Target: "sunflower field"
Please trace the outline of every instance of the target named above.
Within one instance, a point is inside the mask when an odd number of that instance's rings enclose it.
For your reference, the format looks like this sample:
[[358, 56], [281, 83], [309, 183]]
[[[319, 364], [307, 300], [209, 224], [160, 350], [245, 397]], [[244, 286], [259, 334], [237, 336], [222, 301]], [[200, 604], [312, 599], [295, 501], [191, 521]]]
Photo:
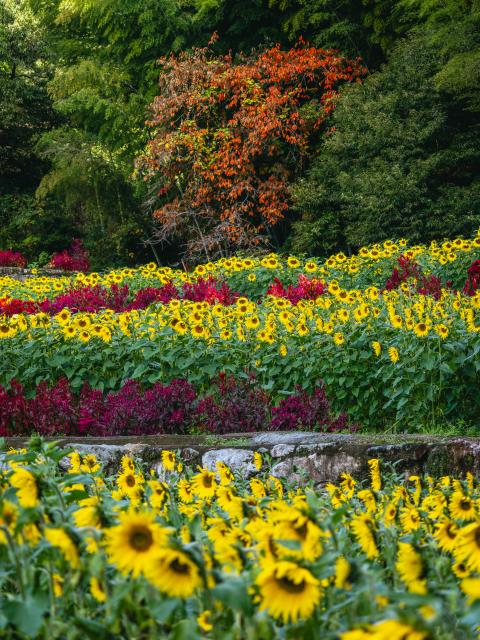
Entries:
[[77, 639], [210, 638], [264, 640], [282, 638], [340, 640], [469, 640], [480, 636], [480, 488], [470, 473], [463, 481], [452, 477], [400, 477], [382, 470], [379, 459], [369, 460], [370, 478], [363, 485], [344, 472], [338, 485], [328, 484], [324, 489], [294, 486], [270, 475], [268, 462], [257, 452], [251, 454], [258, 474], [248, 479], [218, 462], [216, 470], [185, 468], [175, 452], [165, 450], [156, 471], [139, 467], [133, 458], [123, 456], [118, 474], [107, 478], [94, 455], [64, 450], [33, 438], [27, 450], [11, 450], [3, 455], [0, 507], [0, 634], [2, 638]]
[[411, 247], [403, 240], [369, 246], [348, 257], [341, 252], [325, 260], [272, 254], [256, 257], [234, 257], [200, 265], [188, 271], [148, 264], [136, 269], [126, 268], [104, 273], [82, 273], [56, 278], [38, 276], [22, 281], [0, 276], [0, 401], [14, 403], [6, 397], [15, 380], [29, 398], [35, 396], [39, 384], [54, 385], [65, 378], [73, 395], [81, 394], [86, 385], [102, 394], [117, 392], [128, 380], [139, 384], [145, 392], [155, 384], [181, 380], [193, 386], [197, 395], [208, 394], [220, 373], [241, 380], [254, 378], [256, 387], [271, 395], [274, 405], [298, 390], [311, 394], [323, 384], [335, 415], [345, 411], [352, 422], [373, 430], [410, 431], [455, 423], [465, 429], [473, 429], [480, 410], [480, 234], [475, 237]]

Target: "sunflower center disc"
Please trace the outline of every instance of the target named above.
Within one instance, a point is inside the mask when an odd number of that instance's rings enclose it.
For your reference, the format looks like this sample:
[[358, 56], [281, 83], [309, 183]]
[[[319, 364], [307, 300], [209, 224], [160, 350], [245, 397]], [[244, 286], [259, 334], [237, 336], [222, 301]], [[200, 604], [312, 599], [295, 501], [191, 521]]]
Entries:
[[130, 538], [130, 542], [132, 547], [138, 551], [145, 551], [151, 546], [153, 542], [153, 538], [151, 533], [148, 529], [142, 528], [137, 528], [132, 531]]
[[276, 578], [277, 582], [281, 588], [285, 591], [289, 593], [296, 593], [294, 594], [302, 593], [305, 589], [305, 583], [303, 580], [299, 583], [295, 583], [286, 577], [281, 578]]

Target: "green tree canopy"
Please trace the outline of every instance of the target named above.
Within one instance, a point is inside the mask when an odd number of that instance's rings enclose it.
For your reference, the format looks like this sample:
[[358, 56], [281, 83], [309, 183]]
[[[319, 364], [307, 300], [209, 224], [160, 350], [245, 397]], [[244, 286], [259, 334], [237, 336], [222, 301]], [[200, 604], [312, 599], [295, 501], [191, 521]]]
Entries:
[[48, 59], [44, 38], [44, 33], [26, 4], [21, 0], [3, 0], [0, 9], [0, 194], [20, 188], [28, 189], [38, 180], [43, 168], [33, 150], [34, 141], [44, 131], [52, 126], [53, 114], [46, 87], [52, 73], [52, 67]]
[[421, 36], [407, 40], [395, 49], [386, 68], [368, 77], [364, 84], [345, 88], [331, 122], [331, 134], [320, 146], [318, 154], [307, 177], [299, 181], [294, 188], [296, 207], [302, 218], [296, 225], [293, 240], [294, 249], [301, 251], [323, 253], [340, 248], [352, 251], [362, 245], [393, 237], [407, 237], [413, 242], [470, 233], [480, 225], [480, 175], [479, 120], [472, 115], [457, 108], [434, 86], [440, 63], [435, 55], [435, 48]]

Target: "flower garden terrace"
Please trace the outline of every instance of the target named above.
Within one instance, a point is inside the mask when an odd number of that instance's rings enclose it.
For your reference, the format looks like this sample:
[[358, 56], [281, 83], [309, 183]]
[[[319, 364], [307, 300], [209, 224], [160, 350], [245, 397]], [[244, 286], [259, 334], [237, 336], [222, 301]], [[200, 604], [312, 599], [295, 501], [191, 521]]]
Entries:
[[[16, 379], [32, 394], [40, 380], [53, 384], [66, 375], [74, 392], [79, 392], [85, 382], [105, 392], [119, 389], [129, 378], [147, 386], [181, 377], [201, 391], [209, 389], [213, 376], [226, 371], [240, 378], [252, 372], [259, 386], [280, 398], [295, 391], [297, 384], [310, 392], [323, 380], [335, 412], [346, 411], [353, 421], [370, 428], [416, 429], [421, 425], [457, 421], [473, 426], [479, 413], [480, 294], [477, 261], [480, 256], [480, 234], [471, 240], [458, 239], [428, 246], [407, 247], [405, 242], [387, 242], [362, 249], [352, 258], [339, 253], [323, 261], [271, 255], [258, 258], [231, 258], [198, 266], [191, 272], [156, 267], [152, 264], [136, 269], [123, 269], [104, 274], [81, 274], [57, 279], [31, 278], [21, 283], [9, 277], [0, 279], [0, 300], [5, 309], [13, 300], [33, 305], [46, 300], [54, 307], [48, 312], [3, 313], [0, 323], [1, 349], [0, 384], [7, 386]], [[87, 312], [54, 305], [60, 296], [76, 296], [75, 292], [99, 286], [114, 296], [125, 286], [129, 288], [121, 303], [130, 309], [117, 312], [110, 308]], [[145, 290], [163, 291], [167, 298], [150, 301]], [[146, 308], [131, 308], [132, 300], [146, 299]]]
[[1, 624], [3, 638], [32, 637], [51, 640], [80, 635], [145, 639], [154, 637], [271, 640], [278, 638], [324, 638], [328, 640], [471, 640], [478, 637], [480, 593], [480, 495], [478, 483], [470, 472], [465, 478], [395, 475], [378, 459], [369, 459], [369, 480], [360, 482], [346, 472], [326, 488], [300, 487], [272, 475], [268, 460], [254, 452], [255, 477], [247, 478], [220, 462], [215, 468], [189, 468], [171, 451], [163, 451], [158, 469], [151, 469], [124, 455], [119, 472], [108, 478], [95, 456], [64, 450], [36, 439], [31, 441], [29, 448], [4, 453], [0, 489], [0, 554], [3, 572], [0, 588], [3, 600]]

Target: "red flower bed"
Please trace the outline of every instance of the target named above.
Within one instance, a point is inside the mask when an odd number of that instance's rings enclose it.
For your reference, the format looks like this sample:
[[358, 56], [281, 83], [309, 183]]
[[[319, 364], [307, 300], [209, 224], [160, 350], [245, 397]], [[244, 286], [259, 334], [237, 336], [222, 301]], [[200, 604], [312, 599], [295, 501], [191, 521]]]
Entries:
[[[411, 258], [402, 255], [398, 259], [398, 268], [394, 268], [392, 274], [385, 284], [385, 289], [389, 291], [400, 288], [401, 284], [410, 281], [414, 282], [416, 292], [422, 295], [432, 295], [436, 300], [440, 299], [442, 292], [442, 283], [440, 279], [432, 274], [428, 276], [424, 276], [421, 266]], [[451, 288], [452, 284], [450, 281], [445, 284], [447, 288]]]
[[90, 265], [88, 253], [83, 246], [82, 241], [77, 239], [73, 241], [70, 249], [59, 252], [53, 255], [50, 261], [50, 266], [53, 268], [68, 271], [79, 271], [86, 272], [90, 270]]
[[468, 276], [463, 291], [466, 294], [472, 296], [476, 294], [476, 292], [480, 290], [480, 260], [475, 260], [472, 264], [468, 270]]
[[120, 390], [106, 394], [85, 384], [78, 395], [71, 390], [68, 380], [63, 378], [51, 387], [45, 382], [40, 383], [33, 398], [28, 397], [22, 385], [13, 381], [9, 389], [0, 385], [0, 437], [26, 435], [35, 432], [45, 436], [63, 435], [98, 436], [171, 434], [187, 433], [194, 427], [210, 433], [249, 432], [263, 430], [287, 430], [306, 429], [330, 432], [348, 429], [353, 432], [357, 427], [348, 424], [346, 416], [332, 417], [323, 386], [319, 386], [311, 395], [297, 388], [296, 394], [284, 399], [275, 407], [271, 396], [259, 388], [253, 377], [243, 380], [221, 374], [212, 381], [210, 392], [202, 398], [187, 380], [176, 379], [167, 384], [157, 383], [145, 390], [138, 381], [127, 380]]
[[228, 305], [233, 304], [239, 295], [231, 291], [227, 284], [221, 283], [211, 278], [191, 284], [185, 283], [180, 291], [171, 282], [158, 288], [147, 287], [139, 290], [133, 297], [127, 284], [121, 287], [114, 283], [108, 288], [100, 285], [77, 287], [60, 294], [51, 300], [47, 299], [37, 303], [24, 301], [16, 299], [0, 299], [0, 314], [11, 316], [17, 313], [35, 313], [42, 312], [54, 315], [66, 308], [74, 313], [79, 312], [93, 313], [108, 309], [118, 312], [145, 309], [155, 302], [166, 303], [173, 299], [185, 299], [198, 302], [205, 301], [211, 304], [218, 303]]
[[22, 268], [26, 266], [27, 260], [23, 257], [21, 253], [10, 250], [0, 251], [0, 267], [20, 267]]
[[17, 299], [12, 299], [2, 298], [0, 301], [0, 315], [12, 316], [16, 314], [23, 313], [31, 314], [38, 313], [39, 309], [38, 304], [34, 302], [30, 301], [25, 301]]
[[299, 274], [297, 286], [289, 285], [286, 289], [278, 278], [275, 278], [273, 282], [269, 287], [266, 294], [287, 299], [292, 303], [296, 305], [301, 300], [314, 300], [318, 297], [324, 294], [327, 289], [326, 283], [315, 278], [310, 280], [304, 274]]
[[184, 283], [182, 297], [190, 301], [199, 302], [205, 301], [214, 304], [232, 305], [239, 296], [239, 294], [231, 291], [229, 287], [226, 283], [220, 283], [211, 276], [205, 279], [200, 279], [194, 283]]

